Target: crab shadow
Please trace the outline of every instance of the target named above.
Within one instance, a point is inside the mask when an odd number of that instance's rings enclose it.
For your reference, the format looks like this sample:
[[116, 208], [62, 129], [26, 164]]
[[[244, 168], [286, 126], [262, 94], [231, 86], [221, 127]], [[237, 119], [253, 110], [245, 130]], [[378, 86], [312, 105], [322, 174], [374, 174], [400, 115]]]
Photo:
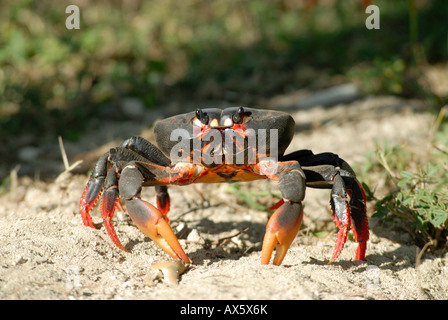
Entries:
[[206, 263], [214, 263], [223, 260], [238, 260], [251, 253], [261, 251], [262, 242], [265, 231], [265, 224], [251, 221], [229, 221], [215, 222], [207, 218], [202, 218], [192, 227], [199, 232], [200, 238], [194, 249], [189, 255], [195, 264], [202, 265]]
[[[222, 260], [238, 260], [253, 253], [261, 254], [262, 244], [266, 228], [266, 223], [251, 221], [237, 221], [233, 220], [213, 221], [217, 217], [207, 211], [208, 207], [201, 207], [190, 210], [187, 214], [198, 210], [202, 211], [194, 215], [180, 216], [172, 220], [172, 227], [180, 241], [184, 242], [183, 246], [191, 260], [197, 265], [216, 263]], [[298, 264], [337, 267], [347, 271], [360, 272], [369, 267], [375, 266], [382, 270], [389, 270], [393, 272], [414, 267], [418, 264], [417, 257], [421, 249], [412, 243], [400, 242], [396, 239], [384, 236], [384, 229], [372, 226], [371, 232], [375, 234], [382, 244], [375, 242], [369, 241], [365, 261], [356, 261], [351, 258], [345, 260], [340, 257], [330, 264], [329, 256], [312, 256], [297, 262]], [[131, 239], [124, 244], [126, 249], [132, 253], [133, 248], [142, 242], [156, 246], [150, 238], [145, 237], [141, 239]], [[175, 231], [181, 223], [185, 225], [184, 231]], [[432, 259], [432, 254], [425, 254], [421, 259]], [[193, 239], [188, 236], [197, 231], [197, 236]], [[102, 228], [102, 223], [96, 226]], [[129, 217], [129, 224], [133, 224]], [[210, 205], [214, 207], [220, 205]]]
[[[195, 265], [200, 265], [217, 262], [221, 260], [237, 260], [253, 252], [261, 251], [261, 244], [264, 236], [265, 228], [265, 224], [249, 221], [231, 221], [215, 222], [207, 218], [200, 218], [195, 220], [186, 222], [182, 219], [182, 223], [187, 224], [186, 230], [176, 231], [177, 224], [173, 223], [172, 227], [181, 243], [184, 242], [182, 246]], [[136, 246], [142, 243], [146, 243], [149, 245], [158, 246], [146, 235], [143, 239], [130, 239], [123, 245], [128, 252], [132, 252]], [[191, 239], [187, 236], [195, 231], [199, 234], [199, 238]], [[98, 224], [96, 228], [103, 228], [102, 224]], [[128, 221], [129, 225], [133, 224], [132, 221]]]
[[[318, 258], [310, 257], [309, 260], [305, 260], [301, 262], [302, 264], [322, 266], [331, 266], [340, 268], [345, 271], [362, 272], [369, 268], [377, 268], [380, 270], [388, 270], [394, 272], [406, 269], [413, 269], [417, 267], [417, 258], [418, 254], [421, 249], [413, 244], [409, 244], [403, 243], [398, 246], [394, 246], [392, 250], [379, 249], [378, 245], [372, 243], [369, 248], [369, 243], [368, 245], [365, 260], [359, 261], [351, 259], [347, 260], [343, 260], [340, 256], [335, 262], [330, 263], [330, 260], [323, 257]], [[424, 259], [431, 259], [430, 254]]]

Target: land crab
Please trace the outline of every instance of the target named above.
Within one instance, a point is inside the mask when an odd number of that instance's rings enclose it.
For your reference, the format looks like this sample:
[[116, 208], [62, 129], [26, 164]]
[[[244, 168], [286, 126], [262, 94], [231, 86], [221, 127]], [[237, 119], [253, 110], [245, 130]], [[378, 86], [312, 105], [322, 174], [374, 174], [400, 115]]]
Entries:
[[[329, 262], [336, 260], [344, 247], [349, 229], [352, 229], [354, 238], [358, 243], [355, 260], [364, 260], [369, 232], [366, 210], [366, 196], [354, 172], [347, 162], [334, 153], [315, 154], [309, 150], [301, 150], [285, 155], [284, 153], [294, 136], [295, 122], [289, 114], [283, 112], [242, 107], [234, 107], [225, 109], [209, 108], [174, 116], [157, 122], [154, 129], [158, 147], [141, 137], [132, 137], [103, 155], [96, 163], [81, 198], [79, 206], [84, 225], [95, 228], [90, 213], [102, 194], [100, 209], [105, 228], [116, 246], [122, 250], [126, 250], [118, 238], [112, 223], [115, 210], [124, 202], [131, 218], [140, 230], [153, 240], [172, 257], [190, 263], [176, 236], [169, 225], [168, 213], [170, 205], [167, 185], [185, 185], [193, 183], [206, 183], [248, 181], [266, 179], [277, 181], [283, 198], [271, 208], [275, 211], [268, 221], [262, 247], [261, 264], [269, 264], [274, 251], [273, 265], [280, 265], [299, 230], [303, 215], [303, 202], [306, 187], [331, 189], [330, 203], [335, 223], [339, 229], [334, 252]], [[156, 207], [141, 198], [141, 191], [144, 186], [156, 187]]]

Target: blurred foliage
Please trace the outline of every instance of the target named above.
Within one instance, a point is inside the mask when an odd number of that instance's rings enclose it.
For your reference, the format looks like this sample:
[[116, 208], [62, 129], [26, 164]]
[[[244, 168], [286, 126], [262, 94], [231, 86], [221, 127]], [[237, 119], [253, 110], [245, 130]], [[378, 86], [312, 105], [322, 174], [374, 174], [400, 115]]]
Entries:
[[[257, 102], [260, 98], [308, 87], [318, 87], [317, 78], [341, 75], [358, 84], [367, 93], [389, 93], [415, 96], [419, 94], [418, 75], [411, 68], [422, 59], [415, 59], [415, 52], [423, 52], [425, 63], [447, 62], [447, 40], [448, 2], [441, 0], [416, 2], [412, 0], [373, 1], [381, 10], [381, 30], [367, 30], [364, 25], [367, 15], [360, 1], [329, 0], [321, 1], [289, 0], [175, 0], [153, 1], [132, 0], [96, 1], [2, 0], [0, 6], [0, 138], [24, 132], [55, 134], [63, 134], [66, 139], [76, 139], [85, 122], [92, 117], [119, 117], [121, 99], [130, 96], [140, 98], [149, 109], [171, 99], [220, 99], [244, 104]], [[66, 8], [70, 3], [80, 7], [80, 30], [68, 30], [65, 26]]]

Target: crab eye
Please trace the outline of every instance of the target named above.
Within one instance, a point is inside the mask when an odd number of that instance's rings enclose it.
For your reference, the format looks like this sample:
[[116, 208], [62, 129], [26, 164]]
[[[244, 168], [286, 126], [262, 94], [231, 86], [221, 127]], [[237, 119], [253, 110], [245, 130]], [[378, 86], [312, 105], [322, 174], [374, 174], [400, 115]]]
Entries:
[[198, 118], [200, 122], [205, 125], [208, 124], [209, 120], [209, 119], [208, 115], [204, 114], [202, 110], [198, 108], [195, 113], [197, 120]]
[[243, 107], [239, 107], [239, 108], [236, 113], [233, 114], [232, 119], [234, 123], [243, 124], [243, 123], [247, 123], [250, 119], [251, 118], [246, 115]]
[[234, 123], [242, 123], [242, 121], [244, 117], [244, 111], [243, 107], [239, 107], [239, 108], [236, 113], [233, 114], [232, 119]]

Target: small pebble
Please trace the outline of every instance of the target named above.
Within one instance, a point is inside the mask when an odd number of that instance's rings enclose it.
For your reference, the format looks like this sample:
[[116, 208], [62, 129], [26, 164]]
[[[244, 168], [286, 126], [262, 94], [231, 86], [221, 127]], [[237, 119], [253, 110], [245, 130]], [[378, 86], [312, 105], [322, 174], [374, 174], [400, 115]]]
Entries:
[[169, 283], [174, 285], [178, 285], [180, 275], [186, 271], [187, 267], [184, 262], [180, 261], [170, 261], [166, 262], [154, 263], [155, 264], [151, 265], [151, 269], [161, 271], [163, 275], [163, 278]]

